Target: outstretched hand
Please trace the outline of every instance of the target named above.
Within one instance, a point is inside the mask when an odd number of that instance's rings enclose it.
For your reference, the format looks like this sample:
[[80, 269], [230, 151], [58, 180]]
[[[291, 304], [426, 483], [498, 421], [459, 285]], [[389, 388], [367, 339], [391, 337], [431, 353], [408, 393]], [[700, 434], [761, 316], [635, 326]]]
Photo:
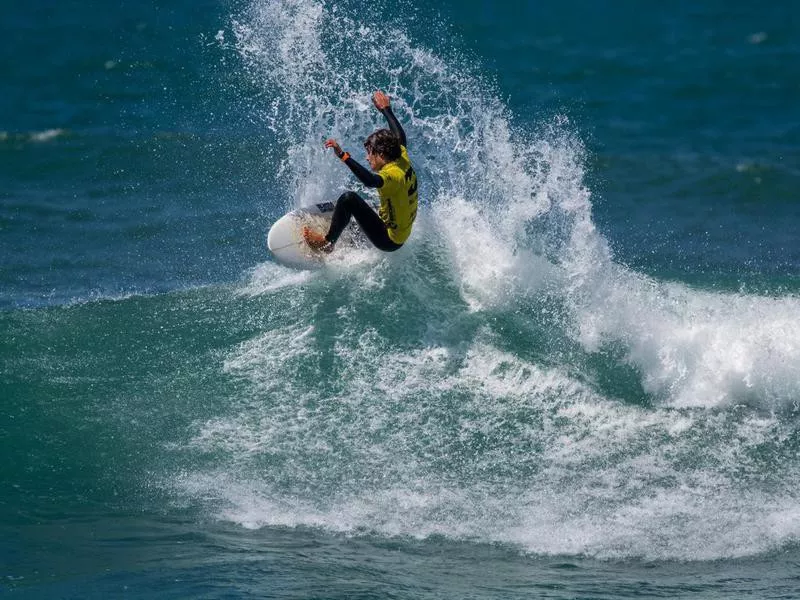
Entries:
[[383, 110], [390, 107], [390, 100], [388, 96], [382, 91], [378, 90], [373, 95], [372, 101], [375, 106], [378, 110]]
[[324, 148], [332, 148], [337, 157], [342, 157], [343, 152], [339, 144], [338, 144], [334, 138], [330, 138], [324, 142]]

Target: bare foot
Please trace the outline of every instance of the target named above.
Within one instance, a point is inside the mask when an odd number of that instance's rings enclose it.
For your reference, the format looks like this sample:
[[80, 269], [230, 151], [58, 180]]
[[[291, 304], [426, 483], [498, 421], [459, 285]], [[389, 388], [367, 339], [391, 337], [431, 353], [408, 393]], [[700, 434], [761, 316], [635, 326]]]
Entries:
[[329, 254], [333, 249], [333, 245], [321, 234], [318, 232], [313, 230], [307, 226], [304, 226], [302, 230], [302, 234], [305, 241], [313, 250], [321, 251]]

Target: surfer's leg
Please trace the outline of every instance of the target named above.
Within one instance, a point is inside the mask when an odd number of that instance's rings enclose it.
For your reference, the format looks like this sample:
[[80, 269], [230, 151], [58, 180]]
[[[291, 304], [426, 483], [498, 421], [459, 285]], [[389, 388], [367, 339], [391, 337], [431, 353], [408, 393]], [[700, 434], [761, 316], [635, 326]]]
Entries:
[[354, 210], [357, 211], [356, 206], [360, 203], [366, 204], [360, 196], [352, 191], [349, 191], [342, 194], [338, 199], [335, 206], [329, 230], [325, 237], [331, 244], [335, 244], [336, 242], [354, 214]]
[[329, 231], [326, 238], [331, 244], [335, 244], [351, 217], [355, 219], [373, 245], [383, 251], [393, 251], [401, 247], [388, 237], [386, 226], [379, 216], [364, 199], [354, 192], [350, 191], [341, 195], [336, 204]]

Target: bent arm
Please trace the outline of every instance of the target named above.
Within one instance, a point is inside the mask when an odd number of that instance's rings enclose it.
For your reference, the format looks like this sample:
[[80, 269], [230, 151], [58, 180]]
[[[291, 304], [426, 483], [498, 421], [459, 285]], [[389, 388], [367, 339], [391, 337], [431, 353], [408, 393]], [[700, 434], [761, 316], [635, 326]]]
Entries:
[[358, 179], [366, 186], [372, 188], [378, 188], [382, 187], [384, 182], [381, 176], [372, 172], [367, 169], [354, 159], [348, 156], [344, 161], [344, 162]]
[[343, 161], [358, 179], [366, 186], [372, 188], [378, 188], [382, 187], [384, 182], [382, 177], [369, 171], [354, 159], [350, 155], [342, 149], [335, 139], [330, 138], [325, 142], [324, 146], [333, 150], [336, 156]]

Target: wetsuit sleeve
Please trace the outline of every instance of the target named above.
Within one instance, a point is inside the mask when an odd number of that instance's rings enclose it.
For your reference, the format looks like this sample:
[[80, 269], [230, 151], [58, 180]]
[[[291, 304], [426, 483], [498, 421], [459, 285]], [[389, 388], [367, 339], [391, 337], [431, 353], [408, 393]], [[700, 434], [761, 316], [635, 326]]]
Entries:
[[391, 108], [387, 107], [381, 111], [385, 117], [393, 134], [398, 137], [402, 146], [407, 146], [407, 142], [405, 133], [398, 121]]
[[354, 159], [352, 157], [348, 157], [344, 162], [358, 179], [366, 186], [372, 188], [378, 188], [382, 187], [384, 182], [381, 176], [368, 170]]

